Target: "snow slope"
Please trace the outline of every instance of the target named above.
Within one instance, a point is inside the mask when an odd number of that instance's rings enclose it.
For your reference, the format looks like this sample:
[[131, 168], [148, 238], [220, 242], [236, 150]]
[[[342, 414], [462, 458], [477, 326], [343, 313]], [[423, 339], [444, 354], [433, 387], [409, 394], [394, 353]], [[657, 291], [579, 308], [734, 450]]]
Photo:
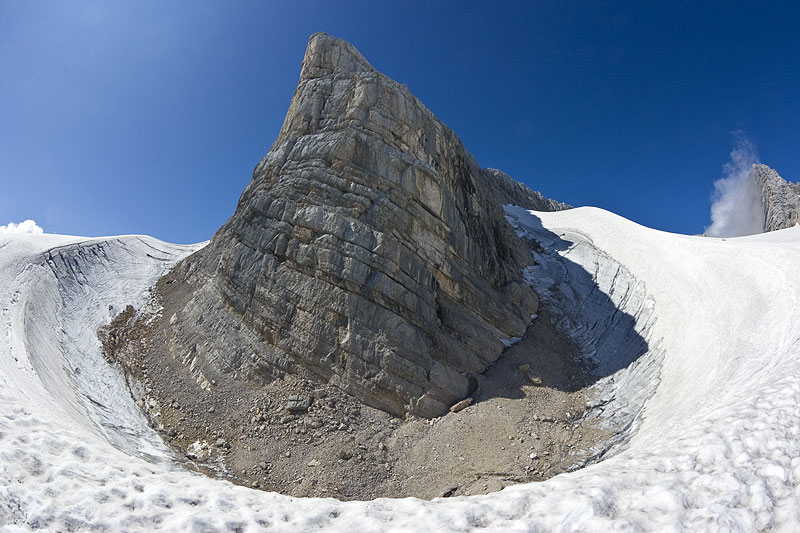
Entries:
[[[623, 314], [594, 322], [575, 309], [565, 311], [565, 318], [586, 335], [587, 356], [597, 359], [600, 389], [624, 400], [636, 418], [635, 431], [624, 447], [604, 461], [541, 483], [514, 486], [490, 495], [425, 501], [413, 499], [342, 502], [331, 499], [298, 499], [247, 489], [191, 473], [176, 465], [124, 393], [122, 382], [103, 360], [93, 331], [127, 303], [142, 305], [156, 277], [194, 248], [170, 245], [144, 237], [85, 239], [44, 235], [2, 236], [0, 243], [0, 521], [5, 531], [47, 530], [308, 531], [461, 531], [479, 528], [498, 531], [764, 530], [799, 531], [800, 523], [800, 228], [729, 240], [675, 235], [647, 229], [600, 209], [582, 208], [553, 214], [508, 210], [521, 231], [550, 236], [555, 246], [545, 267], [554, 269], [559, 257], [573, 278], [582, 268], [595, 283], [574, 292], [583, 296], [600, 290]], [[613, 349], [616, 342], [627, 344], [638, 338], [649, 347], [629, 368], [618, 368], [635, 355]], [[581, 324], [600, 324], [609, 332], [591, 336]], [[626, 331], [608, 324], [625, 324], [625, 315], [635, 318]], [[585, 315], [597, 313], [587, 304]]]

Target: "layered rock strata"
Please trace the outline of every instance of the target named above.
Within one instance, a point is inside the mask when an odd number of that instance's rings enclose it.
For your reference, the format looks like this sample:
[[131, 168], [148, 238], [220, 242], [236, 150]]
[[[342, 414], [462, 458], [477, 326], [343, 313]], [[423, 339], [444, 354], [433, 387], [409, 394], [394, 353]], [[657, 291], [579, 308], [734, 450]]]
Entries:
[[777, 171], [763, 164], [754, 164], [749, 177], [756, 182], [761, 191], [764, 216], [764, 232], [788, 228], [800, 224], [800, 183], [794, 183], [784, 180]]
[[290, 372], [330, 382], [371, 405], [397, 415], [439, 416], [472, 392], [476, 378], [503, 353], [505, 339], [524, 336], [539, 299], [522, 277], [522, 269], [531, 263], [530, 251], [506, 223], [501, 204], [510, 202], [546, 210], [566, 208], [520, 186], [500, 171], [482, 170], [454, 134], [403, 86], [375, 70], [352, 45], [319, 32], [310, 38], [297, 89], [277, 140], [255, 169], [233, 215], [205, 248], [185, 260], [158, 285], [157, 300], [168, 302], [169, 316], [162, 318], [169, 333], [163, 348], [197, 372], [199, 384], [211, 383], [204, 375], [221, 370], [253, 381], [268, 380]]

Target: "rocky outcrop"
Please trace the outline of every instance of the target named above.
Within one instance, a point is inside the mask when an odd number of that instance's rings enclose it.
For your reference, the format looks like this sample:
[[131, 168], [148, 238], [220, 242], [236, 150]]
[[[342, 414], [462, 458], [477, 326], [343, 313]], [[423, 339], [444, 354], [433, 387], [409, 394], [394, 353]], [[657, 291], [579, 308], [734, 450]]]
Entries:
[[499, 170], [491, 168], [487, 168], [482, 171], [483, 177], [494, 197], [503, 205], [519, 206], [529, 210], [546, 211], [550, 212], [570, 209], [572, 206], [544, 197], [540, 192], [534, 191], [524, 184], [516, 181], [507, 174]]
[[310, 38], [297, 88], [278, 139], [256, 168], [234, 214], [207, 247], [185, 260], [159, 284], [157, 297], [167, 303], [169, 339], [164, 348], [196, 370], [201, 383], [204, 368], [219, 369], [253, 380], [271, 379], [289, 371], [328, 381], [371, 405], [397, 415], [439, 416], [472, 391], [476, 377], [498, 358], [505, 347], [501, 339], [524, 336], [539, 299], [522, 278], [522, 269], [531, 262], [530, 253], [506, 222], [501, 204], [510, 202], [545, 210], [566, 208], [516, 184], [500, 171], [482, 170], [454, 134], [403, 86], [376, 71], [352, 45], [319, 32]]
[[781, 178], [777, 171], [763, 164], [754, 164], [749, 177], [756, 182], [761, 191], [764, 216], [764, 231], [768, 232], [795, 226], [800, 223], [800, 183], [792, 183]]

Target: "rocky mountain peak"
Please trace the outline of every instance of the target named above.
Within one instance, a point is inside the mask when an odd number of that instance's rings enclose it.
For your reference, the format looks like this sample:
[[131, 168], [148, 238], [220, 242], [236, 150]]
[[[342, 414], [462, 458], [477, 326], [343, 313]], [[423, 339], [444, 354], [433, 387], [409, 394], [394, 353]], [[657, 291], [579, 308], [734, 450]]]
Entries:
[[375, 70], [357, 49], [351, 44], [345, 41], [331, 36], [323, 32], [318, 32], [310, 36], [301, 69], [300, 84], [307, 80], [330, 76], [334, 74], [349, 75], [360, 72], [371, 72]]
[[[173, 333], [166, 349], [187, 362], [197, 374], [225, 371], [255, 382], [292, 373], [332, 383], [372, 406], [399, 415], [437, 416], [471, 393], [477, 377], [502, 355], [505, 339], [524, 336], [539, 301], [522, 276], [522, 269], [531, 263], [530, 254], [505, 220], [502, 205], [510, 198], [538, 199], [532, 191], [513, 187], [512, 180], [481, 169], [456, 136], [402, 85], [374, 70], [352, 45], [321, 32], [310, 37], [298, 85], [278, 139], [256, 168], [234, 214], [206, 247], [180, 264], [159, 287], [158, 297], [178, 309], [165, 327]], [[543, 208], [559, 209], [565, 206], [541, 200]]]
[[749, 177], [760, 187], [762, 205], [764, 212], [764, 232], [773, 231], [790, 227], [800, 224], [800, 183], [794, 183], [784, 180], [775, 169], [763, 164], [754, 164]]

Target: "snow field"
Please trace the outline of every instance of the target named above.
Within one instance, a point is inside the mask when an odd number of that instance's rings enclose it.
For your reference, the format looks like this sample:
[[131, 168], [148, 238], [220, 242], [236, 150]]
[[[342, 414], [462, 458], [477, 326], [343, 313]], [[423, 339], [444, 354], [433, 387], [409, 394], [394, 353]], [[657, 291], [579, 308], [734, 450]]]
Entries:
[[[298, 499], [239, 487], [186, 471], [175, 463], [124, 392], [124, 381], [104, 362], [94, 331], [128, 303], [143, 305], [154, 280], [194, 248], [171, 245], [143, 237], [92, 239], [40, 235], [0, 236], [0, 524], [4, 531], [52, 530], [169, 531], [464, 531], [480, 528], [489, 531], [656, 531], [706, 530], [717, 531], [800, 531], [800, 228], [732, 240], [674, 235], [648, 229], [597, 208], [581, 208], [557, 213], [513, 212], [522, 229], [554, 235], [564, 246], [557, 254], [570, 262], [574, 280], [582, 267], [612, 302], [636, 319], [635, 332], [651, 349], [632, 366], [643, 369], [618, 371], [598, 382], [600, 390], [621, 398], [647, 381], [635, 377], [657, 375], [653, 392], [628, 394], [625, 403], [636, 416], [635, 432], [625, 446], [607, 460], [541, 483], [514, 486], [490, 495], [424, 501], [415, 499], [340, 502], [332, 499]], [[587, 351], [614, 370], [612, 337], [587, 338]], [[604, 256], [627, 272], [622, 277], [607, 269]], [[571, 312], [574, 326], [581, 327], [580, 316]]]

